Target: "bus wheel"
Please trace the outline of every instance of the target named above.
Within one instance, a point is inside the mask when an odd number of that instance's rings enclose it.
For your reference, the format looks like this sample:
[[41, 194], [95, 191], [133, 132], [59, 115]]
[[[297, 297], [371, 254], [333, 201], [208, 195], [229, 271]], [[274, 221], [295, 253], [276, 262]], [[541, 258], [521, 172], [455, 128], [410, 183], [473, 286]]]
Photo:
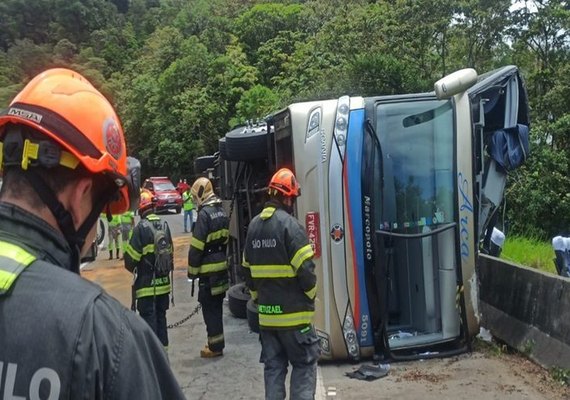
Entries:
[[210, 156], [204, 156], [196, 158], [194, 162], [194, 172], [196, 173], [200, 173], [205, 171], [210, 168], [214, 167], [215, 158], [217, 158], [213, 155], [208, 155]]
[[230, 311], [235, 317], [244, 319], [247, 318], [247, 303], [251, 296], [250, 297], [249, 291], [244, 283], [239, 283], [229, 288], [228, 293], [228, 299], [229, 307]]
[[221, 158], [225, 160], [229, 160], [228, 157], [226, 146], [226, 139], [225, 137], [218, 139], [218, 147], [219, 153]]
[[227, 155], [229, 161], [246, 161], [267, 158], [267, 131], [264, 129], [248, 129], [243, 127], [239, 127], [227, 133], [225, 136], [226, 141], [225, 148]]
[[252, 299], [250, 299], [247, 303], [247, 315], [248, 323], [249, 327], [252, 332], [259, 333], [259, 327], [258, 310], [257, 303]]

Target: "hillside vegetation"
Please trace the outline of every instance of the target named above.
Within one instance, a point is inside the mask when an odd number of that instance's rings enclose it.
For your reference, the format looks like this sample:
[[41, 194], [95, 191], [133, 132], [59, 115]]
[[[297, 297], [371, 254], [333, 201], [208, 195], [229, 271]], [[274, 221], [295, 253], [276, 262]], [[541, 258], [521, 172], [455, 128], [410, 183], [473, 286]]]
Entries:
[[346, 94], [380, 95], [432, 90], [433, 82], [456, 69], [472, 67], [481, 73], [508, 64], [519, 65], [525, 77], [532, 108], [532, 157], [510, 177], [505, 214], [511, 232], [545, 239], [570, 230], [570, 188], [569, 171], [570, 145], [570, 6], [566, 0], [532, 0], [511, 5], [511, 0], [351, 0], [264, 1], [239, 0], [1, 0], [0, 5], [0, 107], [4, 107], [31, 77], [48, 67], [65, 66], [81, 71], [116, 105], [124, 125], [130, 151], [142, 160], [145, 174], [167, 174], [175, 179], [192, 174], [192, 159], [216, 151], [218, 139], [235, 124], [262, 117], [293, 101], [334, 97]]

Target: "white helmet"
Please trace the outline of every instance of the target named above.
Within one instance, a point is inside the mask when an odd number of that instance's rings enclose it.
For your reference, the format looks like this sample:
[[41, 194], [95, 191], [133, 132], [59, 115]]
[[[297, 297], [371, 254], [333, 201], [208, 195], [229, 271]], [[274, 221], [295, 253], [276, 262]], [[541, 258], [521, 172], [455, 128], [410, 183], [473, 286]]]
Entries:
[[211, 181], [205, 177], [201, 177], [196, 180], [192, 186], [191, 190], [191, 194], [195, 200], [195, 201], [198, 206], [202, 206], [205, 202], [214, 196], [213, 187]]

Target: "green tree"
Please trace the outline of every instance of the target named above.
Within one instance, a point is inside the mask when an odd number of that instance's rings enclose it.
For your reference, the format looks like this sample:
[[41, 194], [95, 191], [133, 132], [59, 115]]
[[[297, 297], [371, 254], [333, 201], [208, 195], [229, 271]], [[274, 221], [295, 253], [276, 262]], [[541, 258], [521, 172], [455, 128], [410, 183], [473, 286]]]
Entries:
[[268, 3], [255, 5], [249, 10], [240, 15], [235, 21], [236, 31], [239, 38], [248, 56], [254, 57], [256, 52], [260, 45], [277, 36], [280, 31], [296, 31], [300, 30], [300, 16], [303, 9], [303, 5], [297, 4]]
[[[554, 236], [568, 231], [570, 224], [570, 181], [567, 174], [570, 169], [568, 153], [553, 147], [551, 142], [535, 141], [530, 158], [521, 168], [512, 172], [509, 176], [509, 186], [506, 193], [507, 203], [507, 214], [511, 232], [525, 237], [536, 236], [548, 241]], [[533, 137], [549, 137], [548, 133], [552, 127], [548, 124], [534, 124], [533, 131]], [[566, 125], [566, 134], [570, 132]]]
[[34, 76], [43, 71], [46, 67], [50, 65], [52, 58], [52, 47], [48, 44], [36, 44], [28, 39], [23, 39], [21, 40], [16, 40], [14, 44], [7, 50], [7, 61], [14, 69], [18, 71], [19, 78], [22, 80], [30, 79]]
[[501, 54], [505, 51], [504, 47], [504, 39], [509, 25], [511, 0], [462, 0], [456, 4], [454, 19], [454, 23], [449, 33], [450, 37], [449, 55], [452, 70], [468, 67], [474, 68], [478, 71], [485, 72], [497, 67], [495, 58], [497, 54]]
[[234, 126], [245, 123], [248, 120], [254, 120], [261, 119], [268, 115], [271, 111], [275, 111], [279, 101], [277, 94], [267, 87], [260, 85], [255, 85], [254, 87], [244, 92], [236, 106], [236, 116], [230, 120], [230, 125]]

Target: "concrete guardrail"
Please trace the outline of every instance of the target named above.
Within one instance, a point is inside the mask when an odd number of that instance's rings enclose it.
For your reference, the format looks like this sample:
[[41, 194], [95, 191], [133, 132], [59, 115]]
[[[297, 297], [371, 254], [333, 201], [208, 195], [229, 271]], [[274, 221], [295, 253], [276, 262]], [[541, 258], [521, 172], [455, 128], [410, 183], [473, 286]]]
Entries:
[[485, 255], [480, 255], [477, 263], [479, 286], [481, 325], [487, 329], [496, 337], [525, 354], [546, 368], [555, 367], [570, 368], [570, 279], [561, 277]]

